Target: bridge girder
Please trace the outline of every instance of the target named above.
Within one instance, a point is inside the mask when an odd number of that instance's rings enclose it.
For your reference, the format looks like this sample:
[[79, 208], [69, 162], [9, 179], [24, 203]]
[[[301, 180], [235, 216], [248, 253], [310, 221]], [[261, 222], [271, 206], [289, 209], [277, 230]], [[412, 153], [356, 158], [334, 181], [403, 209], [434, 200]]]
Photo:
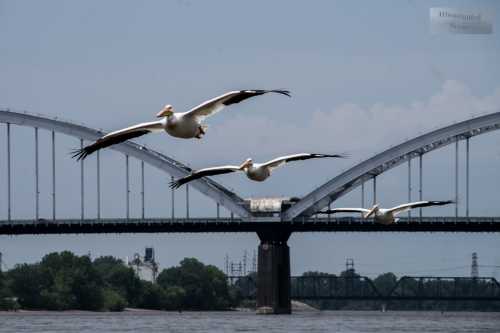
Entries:
[[500, 111], [453, 124], [424, 134], [388, 149], [356, 165], [330, 180], [306, 195], [282, 214], [282, 219], [288, 221], [300, 216], [309, 216], [361, 185], [365, 181], [399, 165], [414, 157], [422, 155], [460, 140], [500, 129]]
[[[60, 133], [77, 138], [93, 141], [105, 134], [101, 131], [55, 118], [54, 119], [43, 116], [26, 113], [15, 112], [7, 110], [0, 110], [0, 123], [5, 123], [44, 129]], [[185, 165], [163, 154], [151, 149], [135, 143], [128, 141], [123, 143], [115, 145], [110, 148], [143, 161], [152, 166], [177, 178], [184, 177], [190, 173], [189, 168]], [[245, 205], [245, 201], [236, 194], [218, 183], [206, 177], [192, 182], [190, 185], [203, 194], [209, 197], [235, 214], [243, 218], [251, 217], [251, 213]]]
[[500, 233], [500, 217], [463, 217], [459, 218], [449, 217], [426, 217], [421, 220], [417, 218], [413, 219], [402, 218], [396, 224], [388, 225], [381, 225], [372, 220], [355, 217], [343, 217], [338, 219], [318, 218], [306, 218], [294, 221], [266, 220], [245, 220], [238, 218], [188, 218], [165, 219], [161, 218], [133, 219], [120, 218], [90, 219], [27, 220], [0, 220], [0, 235], [43, 234], [137, 233], [257, 233], [261, 240], [271, 243], [285, 243], [291, 233], [302, 232], [451, 232], [466, 232], [479, 233], [489, 232]]

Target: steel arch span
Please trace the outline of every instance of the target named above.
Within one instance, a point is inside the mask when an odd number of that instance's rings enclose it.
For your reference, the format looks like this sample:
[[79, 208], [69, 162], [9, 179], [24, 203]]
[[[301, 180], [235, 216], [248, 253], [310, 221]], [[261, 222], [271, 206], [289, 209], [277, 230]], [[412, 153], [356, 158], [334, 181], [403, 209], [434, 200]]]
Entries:
[[309, 216], [323, 208], [333, 201], [341, 197], [360, 185], [365, 181], [393, 168], [414, 157], [421, 156], [429, 152], [460, 140], [465, 139], [488, 132], [495, 130], [500, 129], [500, 112], [496, 112], [464, 121], [432, 131], [409, 140], [403, 143], [388, 149], [356, 165], [325, 183], [305, 196], [294, 205], [285, 211], [282, 216], [283, 220], [292, 220], [300, 215], [305, 216]]
[[[43, 116], [26, 113], [15, 112], [7, 110], [0, 110], [0, 123], [4, 123], [39, 128], [60, 133], [81, 139], [93, 141], [105, 134], [101, 131], [55, 118], [54, 119]], [[110, 147], [110, 148], [143, 161], [150, 165], [175, 177], [183, 177], [189, 174], [190, 170], [187, 166], [165, 155], [151, 149], [135, 143], [129, 141]], [[235, 214], [241, 217], [251, 217], [251, 213], [246, 206], [244, 200], [234, 193], [218, 183], [206, 177], [205, 177], [192, 182], [191, 186], [203, 194], [211, 198], [224, 207]]]

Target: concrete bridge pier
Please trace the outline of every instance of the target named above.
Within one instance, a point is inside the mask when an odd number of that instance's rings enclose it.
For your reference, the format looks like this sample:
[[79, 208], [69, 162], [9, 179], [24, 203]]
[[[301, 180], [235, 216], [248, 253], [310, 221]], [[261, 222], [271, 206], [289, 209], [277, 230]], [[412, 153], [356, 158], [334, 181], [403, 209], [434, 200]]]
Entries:
[[290, 258], [289, 249], [287, 242], [291, 233], [290, 231], [270, 231], [258, 232], [260, 243], [258, 250], [258, 260], [256, 310], [257, 314], [291, 314], [290, 284]]

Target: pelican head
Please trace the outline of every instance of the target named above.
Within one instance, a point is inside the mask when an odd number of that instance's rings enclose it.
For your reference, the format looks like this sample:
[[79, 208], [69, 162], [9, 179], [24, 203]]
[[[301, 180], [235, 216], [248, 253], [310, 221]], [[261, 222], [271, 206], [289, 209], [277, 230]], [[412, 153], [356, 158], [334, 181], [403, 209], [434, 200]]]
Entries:
[[246, 168], [251, 167], [253, 164], [253, 162], [251, 158], [247, 158], [240, 166], [241, 171], [242, 170]]
[[374, 214], [379, 210], [379, 206], [380, 205], [376, 204], [364, 215], [364, 218], [368, 218]]
[[172, 105], [165, 105], [163, 109], [156, 115], [158, 118], [171, 116], [173, 113], [173, 109]]

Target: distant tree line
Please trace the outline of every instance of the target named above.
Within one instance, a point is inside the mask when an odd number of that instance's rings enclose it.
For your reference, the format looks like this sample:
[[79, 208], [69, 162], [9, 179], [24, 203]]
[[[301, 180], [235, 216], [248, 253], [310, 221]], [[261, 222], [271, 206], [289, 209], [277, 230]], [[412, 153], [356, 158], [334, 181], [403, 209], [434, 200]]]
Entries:
[[[110, 256], [99, 257], [92, 261], [89, 256], [78, 256], [70, 252], [66, 252], [48, 254], [38, 263], [16, 265], [13, 269], [0, 273], [0, 310], [30, 309], [35, 310], [68, 310], [72, 309], [98, 311], [121, 311], [128, 307], [162, 310], [225, 310], [237, 307], [255, 307], [255, 301], [246, 299], [242, 296], [256, 294], [256, 273], [251, 273], [246, 277], [228, 282], [224, 273], [213, 265], [206, 265], [193, 258], [186, 258], [177, 266], [162, 270], [158, 276], [156, 283], [142, 280], [136, 275], [133, 269], [120, 260]], [[462, 281], [459, 286], [453, 281], [417, 280], [409, 277], [398, 284], [398, 278], [392, 273], [384, 273], [372, 280], [365, 280], [352, 270], [347, 270], [338, 275], [320, 272], [305, 272], [300, 280], [292, 280], [292, 294], [298, 290], [307, 295], [327, 295], [333, 293], [337, 295], [374, 295], [374, 290], [383, 295], [389, 295], [391, 291], [410, 296], [432, 291], [439, 287], [443, 295], [478, 293], [491, 294], [492, 290], [484, 281], [471, 279]], [[500, 302], [470, 301], [419, 301], [415, 300], [395, 301], [323, 299], [303, 301], [321, 310], [380, 310], [383, 304], [390, 310], [453, 310], [500, 311]], [[332, 290], [332, 277], [338, 280]]]
[[236, 306], [240, 301], [237, 290], [230, 287], [223, 272], [214, 266], [204, 264], [193, 258], [185, 258], [178, 266], [165, 269], [159, 274], [155, 284], [140, 279], [133, 270], [120, 260], [110, 256], [100, 257], [92, 261], [88, 256], [78, 256], [70, 252], [64, 252], [47, 254], [39, 263], [18, 265], [6, 272], [0, 272], [0, 309], [7, 310], [23, 309], [64, 310], [72, 309], [98, 311], [121, 311], [128, 307], [164, 310], [224, 310]]

